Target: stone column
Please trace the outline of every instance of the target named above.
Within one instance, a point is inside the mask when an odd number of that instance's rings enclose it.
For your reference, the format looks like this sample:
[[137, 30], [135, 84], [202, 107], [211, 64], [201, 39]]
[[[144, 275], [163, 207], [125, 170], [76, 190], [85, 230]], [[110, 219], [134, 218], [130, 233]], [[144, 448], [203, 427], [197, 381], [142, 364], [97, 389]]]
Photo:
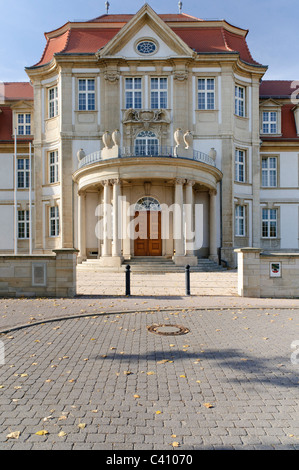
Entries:
[[173, 232], [175, 252], [175, 258], [178, 257], [184, 256], [184, 244], [183, 233], [184, 235], [183, 228], [183, 185], [185, 180], [181, 178], [177, 178], [175, 182], [175, 204], [173, 216]]
[[120, 257], [121, 253], [121, 249], [120, 230], [121, 229], [120, 224], [120, 220], [119, 207], [121, 203], [120, 198], [121, 193], [120, 188], [120, 179], [112, 180], [113, 188], [113, 242], [112, 255], [115, 257]]
[[[103, 200], [104, 206], [104, 216], [103, 223], [104, 221], [103, 240], [103, 252], [99, 263], [103, 266], [108, 266], [119, 267], [122, 263], [123, 259], [121, 255], [121, 248], [119, 236], [119, 205], [118, 205], [120, 193], [120, 182], [119, 178], [114, 180], [107, 180], [103, 182], [104, 190], [104, 196]], [[113, 213], [114, 217], [113, 222], [113, 230], [112, 227], [111, 196], [111, 184], [113, 184]], [[113, 238], [113, 250], [112, 247], [112, 236]]]
[[185, 251], [186, 255], [194, 255], [194, 250], [193, 246], [194, 242], [193, 229], [194, 224], [193, 223], [193, 214], [194, 210], [193, 201], [193, 187], [195, 182], [191, 180], [187, 180], [186, 187], [186, 194], [185, 217], [186, 230], [185, 235]]
[[217, 261], [218, 257], [217, 252], [217, 222], [216, 201], [216, 191], [214, 190], [210, 190], [209, 194], [210, 194], [210, 212], [209, 216], [210, 224], [210, 254], [209, 258], [214, 261]]
[[81, 262], [86, 259], [86, 193], [84, 192], [79, 192], [78, 195], [78, 245], [79, 251], [78, 262]]
[[111, 256], [111, 221], [112, 223], [111, 216], [111, 188], [109, 179], [102, 182], [104, 189], [103, 206], [104, 204], [103, 211], [103, 252], [102, 256], [107, 257]]

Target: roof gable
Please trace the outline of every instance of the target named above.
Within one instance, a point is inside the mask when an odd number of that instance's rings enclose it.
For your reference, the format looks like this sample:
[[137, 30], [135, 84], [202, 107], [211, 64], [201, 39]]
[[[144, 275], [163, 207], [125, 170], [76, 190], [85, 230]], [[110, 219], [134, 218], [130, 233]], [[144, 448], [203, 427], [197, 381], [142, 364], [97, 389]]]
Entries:
[[166, 55], [178, 55], [192, 57], [194, 54], [192, 50], [152, 9], [147, 3], [133, 17], [114, 37], [98, 54], [99, 57], [112, 56], [119, 56], [123, 54], [126, 55], [129, 53], [134, 51], [134, 43], [138, 37], [142, 37], [144, 34], [148, 37], [152, 37], [157, 40], [158, 39], [163, 42]]

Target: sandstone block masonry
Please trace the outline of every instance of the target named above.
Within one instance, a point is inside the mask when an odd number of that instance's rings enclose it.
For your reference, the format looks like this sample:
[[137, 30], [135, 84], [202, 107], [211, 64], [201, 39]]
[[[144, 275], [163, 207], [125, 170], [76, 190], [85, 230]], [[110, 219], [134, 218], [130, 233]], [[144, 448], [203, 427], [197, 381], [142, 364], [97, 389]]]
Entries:
[[0, 297], [19, 297], [23, 296], [30, 297], [74, 297], [76, 293], [76, 263], [77, 251], [72, 249], [56, 249], [53, 254], [45, 255], [0, 255]]
[[238, 256], [238, 295], [244, 297], [279, 298], [299, 298], [299, 253], [275, 252], [276, 253], [265, 252], [261, 249], [255, 248], [242, 248], [234, 250]]

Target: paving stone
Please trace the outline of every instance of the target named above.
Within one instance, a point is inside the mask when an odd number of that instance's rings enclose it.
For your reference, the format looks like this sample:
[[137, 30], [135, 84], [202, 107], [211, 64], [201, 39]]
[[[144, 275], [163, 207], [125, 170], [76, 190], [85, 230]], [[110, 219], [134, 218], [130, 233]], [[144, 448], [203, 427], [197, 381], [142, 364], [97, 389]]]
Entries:
[[[185, 307], [172, 300], [173, 309], [156, 308], [160, 299], [131, 299], [131, 303], [119, 302], [118, 307], [125, 305], [131, 309], [122, 314], [105, 309], [105, 314], [101, 314], [103, 299], [96, 298], [67, 300], [59, 299], [61, 317], [59, 321], [47, 321], [29, 325], [0, 336], [5, 346], [6, 364], [0, 365], [1, 379], [1, 422], [0, 450], [29, 449], [64, 449], [141, 450], [172, 449], [171, 443], [177, 439], [182, 451], [190, 449], [298, 449], [298, 366], [291, 363], [291, 342], [297, 339], [295, 325], [289, 318], [297, 315], [296, 299], [285, 308], [269, 308], [250, 300], [244, 305], [231, 298], [229, 306], [223, 305], [199, 307], [201, 298], [195, 297], [192, 303], [189, 298]], [[15, 321], [22, 325], [25, 317], [20, 313], [25, 310], [36, 316], [43, 308], [43, 321], [48, 310], [48, 320], [52, 320], [55, 310], [49, 299], [29, 302], [25, 299], [8, 303]], [[148, 332], [147, 325], [173, 323], [189, 327], [190, 333], [180, 336], [165, 336]], [[88, 310], [79, 318], [70, 318], [72, 304], [73, 311]], [[14, 430], [20, 430], [20, 437], [16, 440], [5, 437]], [[37, 437], [36, 432], [44, 427], [50, 434]], [[67, 434], [63, 439], [57, 436], [61, 429]], [[142, 301], [147, 302], [139, 312], [134, 303], [140, 307]], [[80, 422], [86, 424], [84, 429], [77, 428]]]

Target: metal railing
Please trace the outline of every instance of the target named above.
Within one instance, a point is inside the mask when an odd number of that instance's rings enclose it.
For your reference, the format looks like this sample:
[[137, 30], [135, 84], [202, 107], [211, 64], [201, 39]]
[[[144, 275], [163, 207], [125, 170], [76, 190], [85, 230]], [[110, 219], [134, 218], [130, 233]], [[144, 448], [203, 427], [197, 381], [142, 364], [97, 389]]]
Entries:
[[[168, 146], [158, 146], [152, 145], [147, 148], [141, 148], [137, 146], [133, 147], [125, 147], [120, 150], [118, 159], [119, 158], [146, 157], [177, 158], [191, 159], [196, 161], [205, 163], [211, 166], [215, 167], [215, 161], [208, 155], [202, 152], [193, 149], [193, 155], [189, 157], [190, 156], [181, 156], [179, 150], [176, 154], [176, 148]], [[87, 155], [80, 160], [78, 168], [81, 168], [85, 166], [103, 161], [101, 155], [101, 151], [97, 151]]]

